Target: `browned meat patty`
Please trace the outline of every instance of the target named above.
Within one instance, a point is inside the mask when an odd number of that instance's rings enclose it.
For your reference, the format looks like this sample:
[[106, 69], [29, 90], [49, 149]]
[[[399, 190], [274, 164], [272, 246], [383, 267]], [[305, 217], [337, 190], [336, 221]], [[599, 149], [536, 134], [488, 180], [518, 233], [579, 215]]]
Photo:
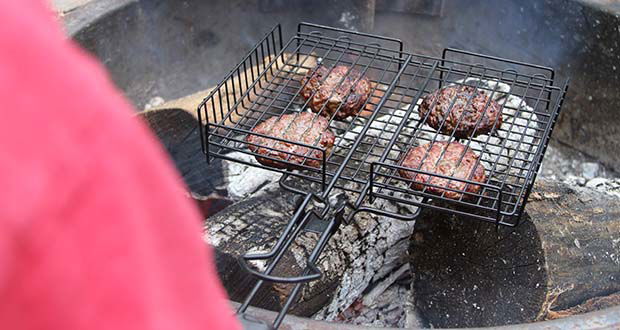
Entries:
[[[333, 146], [335, 140], [335, 136], [328, 126], [328, 120], [320, 116], [306, 112], [290, 114], [270, 118], [258, 124], [252, 131], [258, 133], [291, 141], [319, 147], [326, 149], [326, 157]], [[254, 153], [284, 160], [282, 162], [256, 156], [257, 161], [264, 165], [279, 168], [294, 168], [296, 164], [320, 168], [322, 164], [322, 154], [319, 150], [255, 135], [249, 134], [245, 141], [258, 145], [249, 145], [249, 149]]]
[[419, 110], [421, 117], [425, 116], [429, 112], [427, 123], [434, 128], [445, 134], [452, 134], [454, 131], [454, 136], [458, 138], [467, 138], [489, 133], [495, 128], [499, 128], [502, 122], [501, 107], [498, 103], [491, 99], [489, 93], [483, 90], [479, 90], [474, 87], [461, 85], [445, 87], [425, 96]]
[[[470, 149], [461, 143], [455, 142], [437, 142], [423, 145], [409, 149], [402, 162], [402, 166], [417, 169], [428, 172], [481, 183], [486, 181], [485, 168], [480, 162], [476, 165], [479, 157]], [[451, 199], [460, 199], [464, 194], [466, 198], [474, 197], [465, 193], [477, 193], [481, 190], [481, 186], [425, 174], [404, 170], [399, 170], [400, 176], [415, 181], [410, 186], [416, 190], [422, 190], [427, 187], [425, 191], [433, 194], [440, 195], [445, 192], [444, 196]], [[424, 183], [438, 186], [439, 187], [425, 186]], [[444, 188], [451, 188], [458, 191], [452, 191]]]
[[[310, 99], [309, 106], [313, 111], [326, 117], [341, 120], [358, 113], [370, 95], [371, 88], [371, 84], [369, 80], [362, 76], [360, 72], [353, 68], [347, 75], [347, 72], [351, 67], [344, 65], [335, 66], [332, 70], [324, 66], [319, 66], [314, 73], [310, 73], [302, 79], [302, 86], [301, 94], [306, 100]], [[326, 108], [322, 108], [324, 104]], [[338, 109], [342, 104], [342, 108]]]

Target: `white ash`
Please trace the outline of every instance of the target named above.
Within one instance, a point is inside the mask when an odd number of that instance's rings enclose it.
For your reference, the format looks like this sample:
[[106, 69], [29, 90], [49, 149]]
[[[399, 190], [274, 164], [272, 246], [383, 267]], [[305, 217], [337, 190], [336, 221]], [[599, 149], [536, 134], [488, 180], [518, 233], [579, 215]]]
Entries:
[[527, 105], [526, 101], [522, 98], [515, 95], [509, 95], [500, 101], [500, 105], [503, 105], [502, 112], [504, 120], [511, 116], [514, 117], [518, 113], [519, 109], [525, 108], [531, 112], [532, 108]]
[[591, 179], [595, 178], [598, 173], [600, 167], [598, 163], [591, 162], [587, 162], [582, 164], [583, 176], [587, 179]]
[[510, 160], [514, 153], [511, 154], [510, 149], [498, 147], [498, 145], [501, 146], [502, 140], [497, 137], [485, 135], [485, 136], [475, 138], [469, 145], [469, 147], [476, 151], [477, 154], [481, 156], [481, 159], [486, 168], [490, 171], [497, 172], [503, 172], [507, 170], [510, 163]]
[[363, 296], [362, 302], [365, 306], [372, 307], [376, 307], [377, 303], [377, 298], [383, 294], [391, 285], [395, 283], [397, 279], [404, 275], [404, 274], [410, 270], [410, 264], [404, 264], [399, 268], [393, 272], [383, 280], [376, 284], [368, 293]]
[[156, 107], [161, 105], [165, 103], [165, 99], [159, 96], [156, 96], [152, 98], [145, 104], [144, 109], [144, 110], [148, 110]]
[[[363, 127], [360, 125], [354, 125], [352, 128], [341, 135], [337, 135], [334, 142], [334, 145], [337, 149], [333, 150], [336, 152], [340, 151], [338, 149], [347, 149], [351, 147], [358, 136], [361, 132]], [[342, 123], [335, 123], [335, 122], [331, 125], [338, 127], [342, 126], [342, 129], [346, 129]]]
[[383, 278], [393, 270], [395, 265], [403, 264], [407, 265], [408, 258], [408, 254], [401, 253], [408, 250], [410, 244], [409, 240], [404, 239], [399, 241], [391, 248], [386, 251], [384, 255], [384, 263], [382, 267], [376, 271], [375, 275], [372, 279], [372, 282], [376, 282]]
[[[378, 140], [381, 146], [385, 146], [392, 138], [398, 126], [402, 121], [405, 114], [405, 110], [395, 110], [393, 114], [390, 114], [379, 116], [373, 120], [365, 134], [365, 137], [382, 137]], [[365, 124], [362, 120], [356, 119], [350, 124], [345, 125], [347, 126], [354, 126], [341, 136], [337, 136], [334, 144], [339, 148], [347, 149], [351, 147], [354, 141], [360, 134]], [[331, 124], [335, 127], [346, 129], [342, 124]], [[411, 128], [406, 127], [405, 129], [411, 130]], [[402, 132], [407, 132], [406, 130]]]
[[[265, 272], [267, 268], [267, 264], [268, 260], [251, 260], [247, 262], [258, 271], [261, 272]], [[262, 254], [267, 253], [270, 251], [269, 247], [265, 246], [258, 246], [256, 247], [252, 247], [248, 252], [247, 250], [247, 254]]]
[[[503, 172], [510, 168], [510, 174], [515, 175], [521, 175], [521, 168], [528, 168], [530, 164], [534, 161], [534, 156], [537, 150], [537, 143], [538, 131], [536, 128], [538, 119], [532, 107], [528, 106], [524, 100], [514, 95], [507, 95], [503, 93], [497, 93], [498, 96], [505, 96], [505, 99], [495, 99], [501, 104], [508, 105], [503, 108], [503, 121], [498, 130], [496, 130], [496, 136], [480, 135], [473, 139], [471, 147], [482, 155], [482, 160], [488, 162], [488, 165], [497, 164], [495, 171], [499, 172]], [[500, 83], [502, 92], [509, 89], [507, 84]], [[487, 168], [492, 169], [489, 165]]]
[[426, 124], [424, 124], [417, 128], [419, 122], [421, 122], [423, 118], [421, 118], [416, 106], [415, 110], [410, 114], [411, 121], [407, 124], [407, 128], [415, 132], [415, 138], [417, 139], [412, 142], [417, 145], [426, 143], [435, 140], [433, 141], [440, 142], [447, 141], [451, 138], [447, 135], [444, 135], [439, 133], [433, 128]]
[[597, 188], [605, 186], [610, 180], [608, 180], [604, 178], [595, 178], [590, 180], [585, 183], [584, 183], [580, 185], [585, 185], [586, 187], [593, 188]]
[[319, 239], [319, 234], [312, 232], [305, 232], [296, 237], [296, 244], [291, 246], [291, 253], [300, 269], [306, 269], [306, 262], [309, 258], [311, 253], [311, 249], [315, 246]]
[[[599, 183], [594, 183], [594, 179], [589, 181], [584, 177], [575, 176], [570, 174], [564, 178], [563, 182], [564, 182], [572, 186], [584, 186], [591, 181], [592, 181], [595, 186]], [[595, 179], [605, 181], [606, 179], [601, 178], [597, 178]]]
[[[404, 327], [409, 329], [428, 328], [428, 327], [423, 317], [420, 312], [415, 305], [416, 303], [415, 282], [412, 280], [409, 285], [409, 289], [407, 293], [403, 300], [404, 301], [405, 323]], [[416, 269], [411, 269], [412, 277]]]
[[620, 198], [620, 178], [611, 179], [599, 178], [595, 178], [586, 182], [585, 186], [589, 188], [596, 189], [596, 190], [606, 192], [606, 193]]
[[548, 146], [544, 156], [539, 173], [539, 176], [564, 182], [570, 185], [579, 186], [586, 186], [615, 194], [616, 186], [619, 182], [617, 173], [607, 168], [593, 159], [577, 151], [564, 147]]
[[373, 298], [372, 306], [366, 306], [363, 302], [359, 301], [348, 310], [340, 316], [339, 321], [352, 324], [376, 327], [396, 327], [401, 328], [405, 327], [407, 318], [406, 314], [407, 300], [410, 295], [409, 289], [405, 286], [394, 284], [390, 286], [378, 296]]
[[[463, 79], [455, 81], [459, 84], [464, 84], [478, 88], [483, 89], [486, 93], [491, 94], [493, 99], [499, 99], [505, 96], [510, 93], [510, 85], [494, 80], [483, 79], [471, 77], [464, 80]], [[454, 83], [450, 85], [455, 85]]]
[[[281, 175], [280, 173], [235, 162], [227, 162], [226, 171], [225, 175], [228, 179], [227, 189], [230, 197], [234, 199], [241, 199], [253, 195], [266, 186], [273, 187], [276, 185]], [[259, 165], [254, 156], [240, 152], [227, 153], [227, 156], [236, 159]]]
[[[378, 216], [365, 213], [356, 215], [356, 226], [345, 226], [331, 239], [329, 244], [338, 244], [338, 248], [342, 250], [351, 261], [351, 265], [345, 272], [331, 302], [314, 316], [318, 319], [333, 321], [354, 304], [372, 284], [378, 280], [375, 276], [378, 272], [387, 274], [407, 263], [406, 258], [409, 238], [413, 231], [413, 222], [407, 222], [388, 217]], [[329, 267], [329, 261], [325, 260], [320, 267]], [[391, 205], [391, 210], [398, 210], [397, 205]]]
[[[414, 222], [401, 221], [393, 218], [364, 213], [356, 214], [355, 226], [343, 226], [334, 236], [328, 244], [337, 244], [339, 249], [350, 259], [350, 266], [345, 272], [331, 302], [315, 315], [315, 319], [334, 321], [342, 318], [343, 313], [353, 307], [368, 288], [375, 286], [382, 281], [385, 276], [407, 264], [408, 246], [409, 238], [413, 231]], [[402, 213], [412, 213], [417, 210], [414, 206], [400, 206], [382, 199], [377, 199], [373, 207], [388, 211]], [[319, 267], [327, 269], [335, 263], [323, 259]], [[379, 308], [375, 308], [376, 315], [380, 320], [388, 316]], [[400, 313], [398, 318], [404, 320], [404, 313]], [[350, 194], [350, 199], [356, 196]], [[345, 319], [344, 322], [353, 322]]]

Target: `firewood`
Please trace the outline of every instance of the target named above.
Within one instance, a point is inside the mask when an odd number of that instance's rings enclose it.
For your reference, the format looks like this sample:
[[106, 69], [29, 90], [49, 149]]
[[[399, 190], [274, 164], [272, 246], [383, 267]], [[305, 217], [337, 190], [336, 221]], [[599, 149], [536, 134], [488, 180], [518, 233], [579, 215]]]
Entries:
[[607, 306], [603, 303], [597, 305], [596, 300], [601, 299], [609, 305], [614, 299], [604, 297], [620, 291], [620, 200], [613, 196], [585, 188], [572, 187], [552, 181], [538, 180], [525, 210], [522, 223], [516, 228], [496, 228], [495, 225], [461, 217], [429, 212], [417, 221], [410, 251], [415, 280], [413, 293], [417, 308], [430, 324], [436, 327], [478, 327], [529, 322], [555, 318], [592, 310], [592, 306]]
[[[405, 223], [395, 219], [379, 218], [373, 215], [361, 214], [356, 224], [348, 226], [341, 226], [328, 243], [316, 264], [323, 273], [322, 279], [307, 284], [299, 296], [299, 300], [291, 310], [292, 315], [309, 316], [326, 307], [321, 314], [321, 318], [330, 320], [336, 318], [338, 314], [355, 302], [371, 284], [387, 277], [407, 262], [407, 243], [413, 227], [412, 223]], [[215, 247], [219, 275], [231, 299], [235, 301], [243, 300], [257, 281], [241, 268], [237, 261], [240, 256], [247, 252], [266, 252], [272, 247], [295, 210], [295, 199], [293, 194], [282, 192], [279, 188], [262, 192], [229, 207], [205, 221], [206, 240]], [[298, 276], [305, 267], [305, 261], [308, 257], [318, 238], [318, 233], [305, 231], [300, 235], [275, 269], [273, 274], [286, 277]], [[266, 283], [251, 305], [271, 310], [279, 310], [293, 286]], [[264, 269], [264, 264], [257, 264], [259, 270]]]

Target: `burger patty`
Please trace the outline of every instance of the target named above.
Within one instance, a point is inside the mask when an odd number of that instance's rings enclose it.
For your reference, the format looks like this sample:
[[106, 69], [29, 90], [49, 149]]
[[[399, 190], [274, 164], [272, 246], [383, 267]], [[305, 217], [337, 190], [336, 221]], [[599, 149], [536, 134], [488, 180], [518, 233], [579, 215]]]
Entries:
[[498, 103], [491, 99], [489, 94], [483, 90], [479, 90], [471, 86], [459, 85], [461, 86], [450, 86], [439, 89], [425, 96], [419, 108], [419, 111], [422, 118], [428, 114], [427, 124], [445, 134], [453, 134], [457, 138], [467, 138], [491, 132], [494, 127], [500, 127], [502, 122], [501, 107]]
[[359, 113], [365, 103], [370, 95], [371, 89], [371, 82], [355, 69], [345, 65], [338, 65], [331, 70], [324, 66], [319, 66], [314, 73], [311, 72], [302, 79], [302, 86], [301, 94], [306, 100], [310, 99], [309, 105], [313, 112], [318, 113], [328, 118], [334, 118], [340, 120]]
[[[460, 143], [456, 142], [435, 142], [411, 148], [406, 154], [402, 162], [402, 166], [421, 170], [429, 173], [433, 173], [459, 179], [468, 180], [481, 183], [486, 182], [485, 168], [482, 164], [478, 162], [479, 157], [471, 149]], [[464, 193], [478, 193], [482, 188], [481, 186], [430, 175], [399, 169], [400, 176], [412, 180], [411, 187], [416, 190], [423, 190], [426, 186], [426, 192], [438, 195], [444, 194], [445, 197], [452, 199], [460, 199], [464, 194], [466, 199], [473, 196]], [[444, 188], [450, 188], [457, 191], [448, 190]], [[431, 187], [429, 184], [436, 185]]]
[[[329, 123], [327, 119], [308, 112], [287, 114], [270, 118], [260, 123], [253, 128], [253, 132], [287, 140], [293, 142], [302, 143], [326, 149], [326, 157], [333, 146], [335, 139], [335, 134], [328, 128]], [[296, 168], [295, 164], [320, 168], [322, 164], [322, 152], [317, 149], [310, 148], [295, 144], [250, 134], [246, 139], [252, 152], [262, 155], [283, 160], [283, 162], [256, 156], [257, 161], [264, 165], [279, 168]]]

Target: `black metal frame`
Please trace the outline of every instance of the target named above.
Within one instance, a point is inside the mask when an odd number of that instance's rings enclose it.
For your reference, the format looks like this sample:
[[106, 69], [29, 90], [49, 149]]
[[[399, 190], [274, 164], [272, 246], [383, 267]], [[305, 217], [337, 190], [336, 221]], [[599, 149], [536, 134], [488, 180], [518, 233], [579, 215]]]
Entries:
[[[275, 26], [203, 101], [198, 108], [202, 148], [209, 163], [214, 157], [243, 163], [283, 173], [279, 184], [285, 189], [305, 196], [276, 244], [269, 253], [245, 255], [242, 263], [259, 281], [239, 309], [239, 313], [243, 313], [265, 281], [296, 284], [273, 324], [278, 327], [305, 282], [319, 279], [321, 274], [315, 263], [330, 237], [342, 222], [349, 223], [358, 212], [370, 212], [403, 220], [414, 220], [422, 209], [434, 209], [450, 213], [461, 214], [507, 226], [517, 226], [533, 185], [568, 86], [568, 80], [559, 87], [555, 85], [555, 72], [550, 68], [454, 49], [445, 49], [441, 58], [405, 53], [401, 40], [307, 23], [300, 23], [296, 34], [284, 45], [280, 25]], [[411, 181], [396, 174], [402, 167], [400, 161], [408, 148], [438, 139], [457, 140], [453, 135], [444, 135], [424, 125], [428, 117], [414, 119], [416, 102], [423, 96], [446, 85], [470, 85], [494, 95], [502, 92], [498, 90], [500, 82], [509, 85], [508, 94], [519, 97], [521, 102], [532, 106], [511, 109], [513, 118], [524, 115], [525, 124], [518, 124], [515, 118], [510, 125], [496, 126], [496, 134], [458, 140], [481, 156], [478, 162], [484, 164], [488, 180], [482, 183], [406, 168], [410, 171], [481, 186], [480, 193], [464, 193], [462, 198], [455, 200], [426, 192], [431, 184], [423, 183], [424, 189], [420, 191], [409, 189]], [[315, 144], [307, 144], [251, 132], [257, 124], [273, 116], [304, 111], [309, 103], [299, 96], [302, 88], [301, 74], [313, 73], [321, 64], [332, 70], [338, 63], [353, 67], [373, 82], [372, 95], [363, 106], [366, 110], [345, 121], [328, 118], [330, 129], [342, 133], [330, 152]], [[251, 134], [303, 147], [309, 151], [302, 157], [321, 161], [319, 168], [290, 162], [290, 151], [286, 159], [269, 158], [291, 168], [281, 169], [231, 158], [226, 154], [232, 150], [269, 159], [248, 149], [246, 138]], [[301, 232], [319, 228], [320, 236], [300, 276], [288, 278], [279, 277], [271, 274], [284, 254]], [[416, 212], [406, 215], [386, 211], [372, 205], [380, 199], [419, 207]], [[328, 202], [335, 190], [345, 191], [356, 197], [354, 202], [345, 201], [333, 206]], [[264, 273], [260, 273], [247, 264], [254, 260], [270, 260]], [[309, 58], [321, 59], [319, 65], [305, 64]], [[515, 150], [511, 157], [506, 143], [512, 143]], [[498, 101], [504, 111], [508, 97], [504, 95], [503, 101]], [[495, 82], [495, 87], [483, 86], [483, 81]], [[319, 151], [322, 157], [311, 156], [312, 150]], [[500, 171], [498, 165], [507, 167]]]

